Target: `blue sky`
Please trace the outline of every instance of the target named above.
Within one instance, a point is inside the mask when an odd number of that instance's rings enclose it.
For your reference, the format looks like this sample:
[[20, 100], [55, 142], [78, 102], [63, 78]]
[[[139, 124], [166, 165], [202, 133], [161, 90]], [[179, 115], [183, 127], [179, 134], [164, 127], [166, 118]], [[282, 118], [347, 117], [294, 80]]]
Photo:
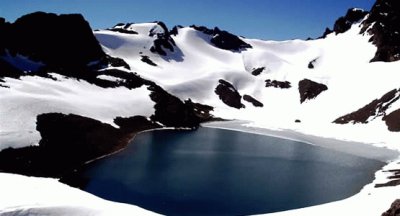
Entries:
[[332, 27], [335, 20], [346, 13], [347, 9], [351, 7], [356, 7], [369, 10], [376, 0], [195, 0], [147, 0], [143, 1], [125, 0], [10, 0], [0, 0], [0, 16], [9, 21], [13, 21], [22, 15], [37, 11], [41, 11], [57, 13], [82, 13], [90, 23], [93, 29], [110, 27], [119, 22], [145, 22], [159, 20], [164, 21], [169, 28], [179, 24], [185, 26], [193, 24], [211, 27], [217, 26], [233, 33], [251, 38], [282, 40], [298, 38], [317, 37], [321, 35], [326, 27]]

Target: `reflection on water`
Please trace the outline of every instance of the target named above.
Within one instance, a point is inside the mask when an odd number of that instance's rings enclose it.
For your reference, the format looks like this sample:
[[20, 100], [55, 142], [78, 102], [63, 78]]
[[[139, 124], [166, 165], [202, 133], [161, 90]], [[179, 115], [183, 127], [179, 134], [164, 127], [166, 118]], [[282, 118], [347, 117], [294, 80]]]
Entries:
[[82, 175], [90, 180], [85, 190], [106, 199], [134, 204], [153, 211], [169, 215], [238, 215], [274, 212], [320, 204], [346, 198], [356, 193], [366, 184], [372, 181], [374, 172], [385, 164], [377, 161], [354, 156], [294, 141], [284, 139], [218, 129], [201, 128], [196, 131], [153, 131], [138, 135], [128, 148], [117, 154], [91, 164]]

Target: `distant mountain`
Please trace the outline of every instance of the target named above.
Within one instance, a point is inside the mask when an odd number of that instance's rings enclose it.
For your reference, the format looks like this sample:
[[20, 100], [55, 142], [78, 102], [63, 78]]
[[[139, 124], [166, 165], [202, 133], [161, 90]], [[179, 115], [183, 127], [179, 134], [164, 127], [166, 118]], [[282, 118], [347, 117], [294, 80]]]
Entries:
[[[399, 55], [400, 51], [399, 2], [378, 0], [369, 13], [359, 9], [351, 9], [336, 21], [332, 30], [328, 29], [322, 38], [314, 40], [266, 41], [241, 37], [220, 29], [193, 25], [188, 27], [176, 26], [170, 30], [164, 22], [136, 23], [120, 23], [108, 29], [92, 31], [89, 25], [80, 14], [61, 15], [39, 12], [23, 16], [11, 24], [0, 18], [0, 109], [1, 121], [0, 170], [38, 176], [48, 176], [59, 177], [83, 163], [123, 148], [134, 135], [140, 131], [158, 127], [197, 128], [201, 122], [217, 119], [234, 119], [247, 120], [260, 127], [289, 129], [311, 134], [367, 142], [390, 142], [398, 138], [400, 127]], [[361, 131], [366, 135], [362, 137], [354, 136]]]

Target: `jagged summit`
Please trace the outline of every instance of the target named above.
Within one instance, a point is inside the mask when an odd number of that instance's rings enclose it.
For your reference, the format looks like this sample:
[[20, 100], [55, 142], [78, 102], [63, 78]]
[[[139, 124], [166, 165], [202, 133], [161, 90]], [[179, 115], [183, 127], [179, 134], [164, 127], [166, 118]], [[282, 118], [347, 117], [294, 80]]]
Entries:
[[377, 0], [367, 18], [363, 23], [363, 27], [361, 33], [367, 32], [372, 35], [371, 40], [378, 48], [374, 58], [370, 61], [383, 61], [388, 62], [400, 60], [400, 1], [392, 0]]
[[337, 33], [335, 34], [343, 33], [349, 30], [353, 24], [361, 21], [368, 13], [368, 12], [358, 8], [352, 8], [347, 11], [346, 15], [339, 18], [335, 21], [334, 26], [332, 31], [329, 27], [326, 29], [322, 37], [323, 38], [324, 38], [329, 34], [333, 32]]
[[371, 62], [379, 61], [390, 62], [400, 60], [400, 2], [393, 0], [377, 0], [369, 12], [362, 9], [354, 8], [348, 10], [345, 16], [340, 17], [334, 24], [333, 30], [327, 27], [322, 37], [320, 38], [327, 38], [325, 37], [333, 32], [337, 34], [343, 33], [349, 30], [352, 25], [360, 22], [361, 28], [360, 34], [364, 34], [367, 33], [371, 35], [370, 41], [377, 47], [376, 55], [371, 59]]

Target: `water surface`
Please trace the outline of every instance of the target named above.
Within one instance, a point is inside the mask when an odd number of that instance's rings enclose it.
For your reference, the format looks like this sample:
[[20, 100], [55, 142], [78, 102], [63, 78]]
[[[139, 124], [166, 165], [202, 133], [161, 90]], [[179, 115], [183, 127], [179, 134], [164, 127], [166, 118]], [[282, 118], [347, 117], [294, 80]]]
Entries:
[[382, 162], [355, 156], [299, 142], [279, 138], [211, 128], [201, 128], [196, 131], [179, 131], [165, 130], [142, 133], [123, 151], [112, 156], [95, 162], [87, 167], [82, 175], [90, 180], [84, 190], [109, 200], [134, 204], [149, 210], [168, 215], [241, 215], [274, 212], [321, 204], [346, 198], [360, 191], [362, 187], [373, 180], [374, 172], [383, 166]]

